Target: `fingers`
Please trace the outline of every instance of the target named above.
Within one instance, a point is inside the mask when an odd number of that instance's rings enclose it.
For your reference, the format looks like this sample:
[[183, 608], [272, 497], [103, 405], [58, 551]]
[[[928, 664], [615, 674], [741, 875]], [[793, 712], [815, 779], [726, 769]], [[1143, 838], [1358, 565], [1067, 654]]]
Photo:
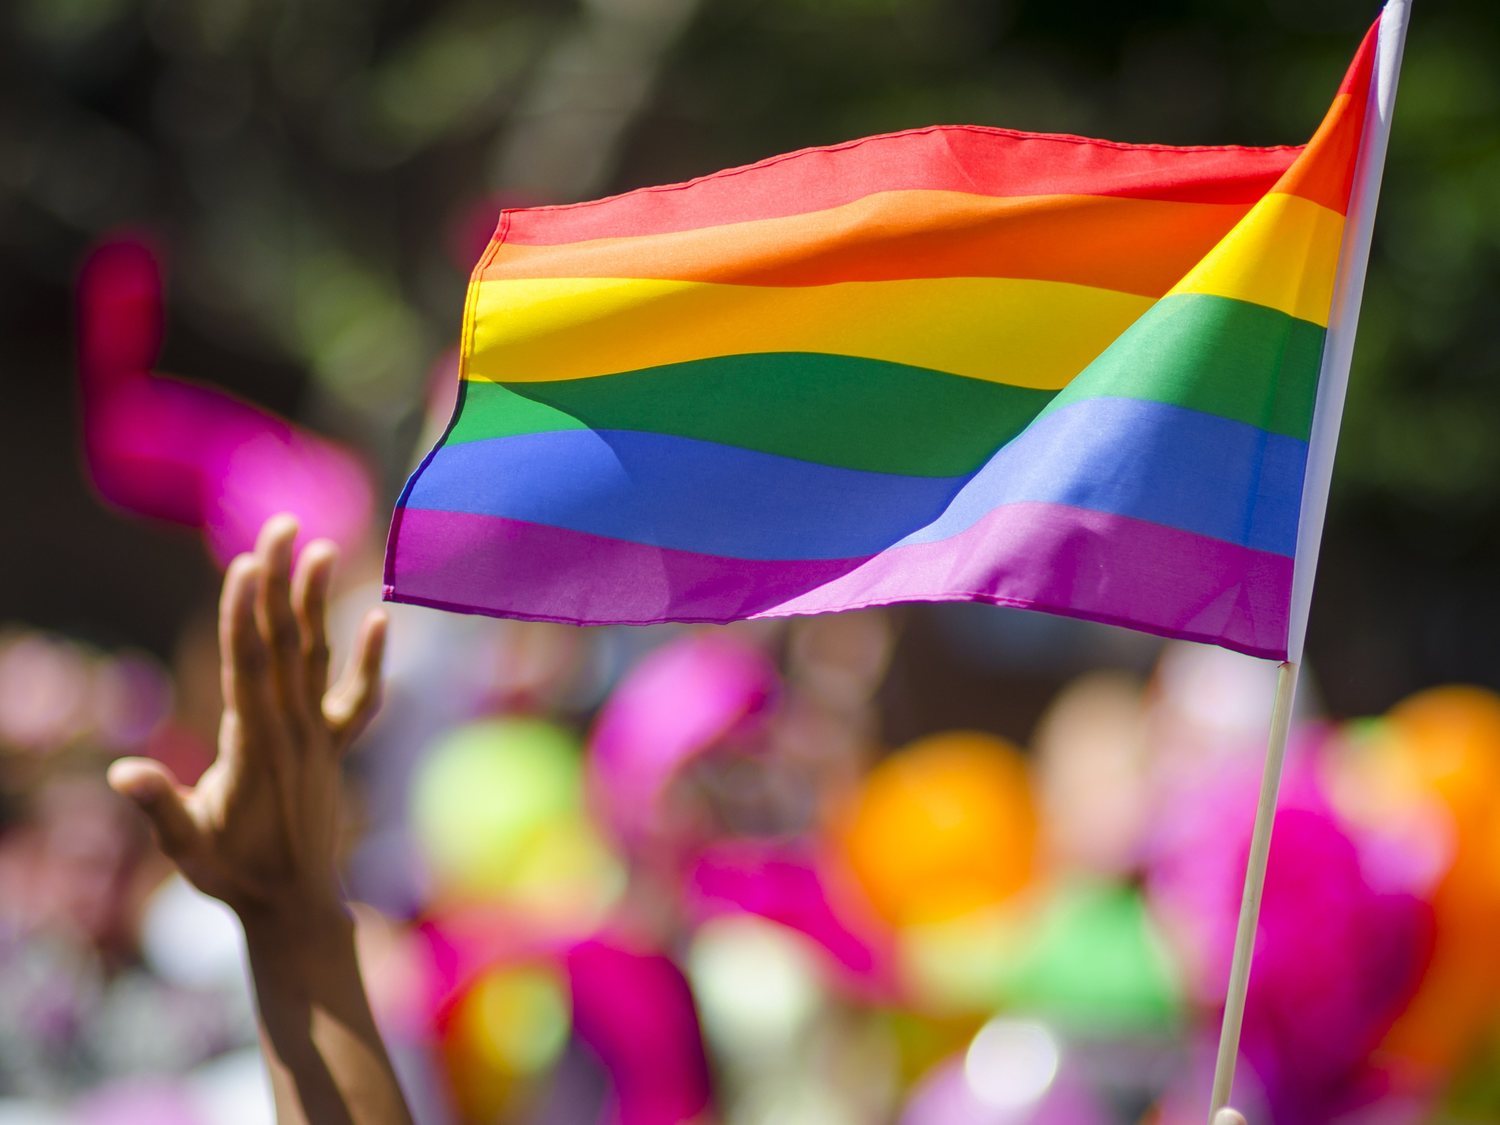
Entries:
[[388, 627], [388, 618], [383, 610], [376, 609], [369, 612], [362, 623], [354, 655], [339, 682], [324, 702], [323, 711], [330, 728], [346, 747], [367, 725], [379, 708], [381, 689], [381, 667]]
[[301, 635], [302, 675], [304, 698], [309, 701], [321, 700], [328, 688], [329, 651], [326, 627], [328, 594], [338, 549], [330, 541], [321, 539], [307, 545], [298, 561], [292, 583], [292, 606]]
[[289, 716], [299, 722], [307, 722], [307, 699], [303, 674], [301, 636], [291, 597], [291, 571], [294, 541], [298, 532], [298, 524], [293, 517], [284, 514], [272, 517], [262, 528], [254, 551], [262, 569], [262, 578], [256, 603], [256, 617], [271, 658], [270, 675], [278, 697]]
[[198, 838], [197, 826], [184, 803], [180, 786], [168, 768], [161, 763], [148, 758], [122, 758], [112, 763], [107, 772], [107, 781], [114, 790], [134, 802], [150, 820], [162, 850], [170, 857], [177, 858], [191, 851]]
[[[326, 539], [310, 543], [293, 569], [292, 548], [298, 529], [295, 519], [284, 515], [269, 520], [260, 533], [254, 554], [238, 557], [227, 572], [221, 605], [220, 628], [226, 706], [244, 728], [246, 745], [281, 745], [286, 739], [275, 737], [278, 715], [286, 715], [281, 730], [311, 735], [314, 724], [324, 724], [340, 745], [346, 745], [369, 723], [380, 703], [380, 670], [386, 633], [386, 617], [382, 611], [371, 611], [361, 627], [354, 657], [338, 685], [325, 695], [330, 657], [326, 626], [328, 597], [337, 548]], [[321, 715], [314, 708], [322, 700]]]
[[273, 720], [276, 704], [269, 677], [270, 657], [256, 619], [256, 606], [262, 575], [261, 563], [252, 555], [241, 555], [233, 560], [226, 573], [220, 601], [219, 630], [222, 693], [225, 707], [246, 730], [265, 730]]

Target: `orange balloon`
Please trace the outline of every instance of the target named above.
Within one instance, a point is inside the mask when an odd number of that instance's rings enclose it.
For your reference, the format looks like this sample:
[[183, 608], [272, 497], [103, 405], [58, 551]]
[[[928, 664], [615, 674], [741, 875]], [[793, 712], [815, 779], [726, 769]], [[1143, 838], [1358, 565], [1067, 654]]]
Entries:
[[1386, 718], [1390, 736], [1386, 746], [1402, 776], [1449, 815], [1453, 834], [1451, 862], [1432, 895], [1436, 929], [1432, 961], [1415, 996], [1388, 1036], [1385, 1049], [1411, 1067], [1418, 1081], [1440, 1082], [1462, 1064], [1480, 1036], [1495, 1025], [1500, 1012], [1500, 957], [1496, 956], [1496, 935], [1500, 933], [1500, 818], [1494, 814], [1500, 800], [1500, 695], [1477, 687], [1451, 686], [1424, 691], [1395, 706]]
[[1486, 689], [1469, 686], [1447, 686], [1422, 691], [1399, 704], [1388, 713], [1387, 722], [1400, 739], [1421, 780], [1448, 805], [1460, 822], [1466, 826], [1493, 816], [1493, 797], [1500, 788], [1500, 695]]
[[1037, 814], [1027, 766], [1019, 750], [1004, 740], [980, 733], [954, 732], [921, 739], [877, 765], [840, 819], [835, 836], [852, 875], [879, 914], [897, 926], [946, 921], [1004, 901], [1023, 889], [1034, 876], [1037, 848]]

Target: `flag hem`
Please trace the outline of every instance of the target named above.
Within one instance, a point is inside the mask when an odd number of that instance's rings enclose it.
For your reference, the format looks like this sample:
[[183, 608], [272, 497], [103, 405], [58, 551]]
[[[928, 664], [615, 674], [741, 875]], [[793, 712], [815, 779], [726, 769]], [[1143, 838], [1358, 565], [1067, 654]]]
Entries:
[[1280, 661], [1286, 658], [1285, 650], [1227, 643], [1219, 634], [1175, 631], [1129, 621], [1117, 616], [1050, 606], [1032, 600], [982, 593], [955, 592], [915, 596], [883, 597], [853, 602], [833, 608], [812, 611], [772, 608], [745, 615], [725, 616], [668, 616], [639, 620], [612, 619], [607, 622], [597, 622], [569, 616], [510, 610], [503, 611], [399, 592], [391, 585], [384, 585], [384, 601], [498, 619], [542, 622], [588, 628], [606, 628], [615, 626], [642, 627], [671, 624], [730, 624], [737, 621], [817, 616], [909, 604], [975, 603], [1041, 613], [1144, 633], [1166, 640], [1180, 640], [1226, 648], [1256, 658]]
[[1122, 142], [1073, 134], [1037, 132], [995, 126], [943, 124], [887, 132], [838, 143], [811, 146], [669, 184], [645, 185], [596, 199], [557, 204], [543, 204], [507, 209], [503, 217], [516, 210], [532, 213], [577, 210], [609, 204], [631, 196], [688, 189], [702, 183], [724, 179], [767, 168], [810, 155], [848, 151], [870, 143], [939, 132], [967, 132], [1020, 139], [1034, 139], [1110, 148], [1115, 150], [1184, 153], [1202, 153], [1223, 152], [1266, 154], [1297, 151], [1306, 147], [1306, 143], [1259, 146], [1235, 144], [1209, 145], [1174, 145], [1152, 142]]
[[382, 601], [397, 601], [388, 594], [393, 588], [397, 547], [408, 498], [420, 477], [443, 448], [459, 420], [466, 399], [469, 382], [467, 375], [468, 362], [472, 347], [477, 311], [478, 281], [503, 244], [508, 231], [512, 209], [503, 209], [494, 236], [472, 270], [467, 285], [461, 327], [456, 379], [458, 384], [452, 410], [442, 433], [409, 476], [398, 497], [386, 542], [382, 580], [385, 592]]

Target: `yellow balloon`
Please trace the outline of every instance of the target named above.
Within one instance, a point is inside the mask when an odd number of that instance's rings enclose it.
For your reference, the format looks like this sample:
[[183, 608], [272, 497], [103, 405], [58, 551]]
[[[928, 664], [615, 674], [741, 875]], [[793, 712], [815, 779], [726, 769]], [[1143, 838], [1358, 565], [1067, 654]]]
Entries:
[[591, 923], [619, 892], [624, 878], [587, 815], [583, 797], [581, 753], [575, 737], [560, 727], [535, 719], [505, 718], [481, 721], [449, 731], [429, 751], [414, 778], [411, 795], [412, 822], [440, 900], [504, 902], [541, 921]]
[[917, 925], [951, 920], [1011, 898], [1031, 881], [1036, 867], [1037, 815], [1028, 769], [1019, 750], [1004, 740], [976, 732], [953, 732], [922, 739], [881, 762], [870, 774], [851, 804], [838, 819], [834, 835], [851, 874], [879, 914], [896, 925]]
[[535, 1092], [533, 1080], [543, 1075], [556, 1061], [566, 1044], [571, 1025], [568, 988], [559, 971], [546, 965], [520, 965], [492, 968], [475, 980], [454, 1008], [443, 1040], [443, 1056], [451, 1088], [464, 1120], [489, 1121], [516, 1118], [521, 1104]]
[[566, 985], [557, 971], [536, 965], [492, 970], [475, 981], [454, 1012], [455, 1026], [465, 1045], [495, 1069], [512, 1075], [539, 1072], [554, 1062], [566, 1042], [569, 1025], [569, 1004]]

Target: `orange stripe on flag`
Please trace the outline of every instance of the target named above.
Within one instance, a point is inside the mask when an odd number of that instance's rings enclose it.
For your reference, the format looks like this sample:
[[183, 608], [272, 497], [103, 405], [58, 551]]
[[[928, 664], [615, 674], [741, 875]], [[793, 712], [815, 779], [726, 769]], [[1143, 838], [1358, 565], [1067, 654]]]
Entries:
[[999, 199], [955, 191], [882, 191], [852, 203], [810, 213], [652, 235], [550, 245], [502, 245], [481, 276], [486, 279], [626, 277], [785, 287], [938, 277], [1002, 277], [1066, 282], [1147, 296], [1161, 296], [1242, 219], [1250, 205], [1176, 202], [1073, 194]]

